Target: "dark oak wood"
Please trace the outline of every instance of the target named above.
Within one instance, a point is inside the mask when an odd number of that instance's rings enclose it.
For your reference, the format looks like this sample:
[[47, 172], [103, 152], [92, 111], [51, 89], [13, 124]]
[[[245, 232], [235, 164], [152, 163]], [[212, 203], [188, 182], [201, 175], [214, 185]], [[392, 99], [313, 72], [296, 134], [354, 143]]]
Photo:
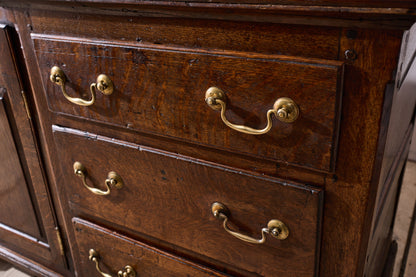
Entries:
[[[4, 105], [4, 95], [5, 89], [0, 89], [0, 151], [1, 155], [0, 176], [3, 176], [0, 186], [0, 195], [1, 207], [0, 222], [15, 229], [23, 232], [34, 237], [41, 238], [40, 230], [36, 218], [32, 203], [23, 171], [21, 167], [19, 158], [12, 135]], [[27, 206], [25, 210], [19, 208], [23, 206]]]
[[[334, 60], [338, 58], [340, 29], [332, 27], [322, 27], [294, 25], [285, 25], [260, 23], [238, 22], [222, 20], [191, 19], [172, 17], [129, 17], [112, 15], [100, 17], [98, 21], [95, 15], [87, 13], [80, 13], [75, 16], [69, 12], [51, 12], [43, 10], [34, 10], [31, 15], [31, 26], [33, 33], [60, 36], [63, 32], [69, 37], [91, 39], [91, 34], [98, 34], [97, 31], [106, 28], [105, 32], [100, 32], [99, 37], [104, 40], [110, 40], [136, 42], [138, 48], [143, 44], [165, 45], [195, 49], [215, 49], [240, 51], [256, 53], [287, 55], [301, 57], [327, 59]], [[68, 30], [67, 26], [74, 26]]]
[[239, 3], [228, 1], [209, 3], [199, 1], [192, 3], [185, 1], [88, 1], [47, 1], [47, 6], [44, 1], [22, 0], [20, 1], [5, 1], [8, 7], [39, 8], [55, 12], [60, 10], [65, 11], [77, 9], [77, 13], [93, 13], [102, 15], [115, 14], [123, 14], [129, 16], [176, 17], [199, 19], [203, 18], [207, 19], [260, 22], [283, 23], [323, 26], [363, 27], [381, 29], [397, 29], [409, 28], [413, 22], [416, 15], [414, 8], [407, 3], [403, 7], [395, 2], [397, 6], [391, 4], [387, 8], [380, 4], [376, 7], [355, 5], [351, 6], [327, 5], [312, 5], [308, 4], [292, 5], [248, 3]]
[[414, 80], [416, 76], [416, 67], [413, 60], [415, 51], [413, 43], [415, 39], [415, 29], [414, 27], [404, 35], [401, 50], [401, 56], [399, 62], [395, 86], [389, 86], [386, 95], [387, 103], [391, 102], [394, 104], [389, 107], [384, 107], [383, 129], [380, 136], [384, 140], [379, 142], [380, 152], [384, 154], [384, 159], [380, 159], [377, 166], [380, 176], [373, 182], [378, 182], [377, 191], [374, 191], [375, 207], [373, 213], [372, 228], [367, 254], [369, 261], [366, 270], [368, 276], [368, 272], [378, 272], [379, 268], [373, 265], [383, 263], [387, 250], [383, 251], [379, 251], [380, 248], [389, 249], [391, 242], [391, 238], [392, 226], [397, 200], [398, 191], [400, 187], [399, 177], [402, 172], [407, 155], [412, 133], [411, 131], [414, 120], [416, 99], [414, 92]]
[[[216, 0], [215, 3], [224, 3], [228, 4], [232, 3], [257, 4], [294, 5], [312, 6], [316, 5], [335, 6], [358, 6], [369, 7], [373, 6], [380, 7], [387, 7], [391, 8], [400, 7], [416, 7], [416, 4], [409, 0], [390, 0], [386, 1], [380, 0], [368, 0], [364, 1], [354, 0], [339, 1], [333, 0], [316, 0], [318, 1], [310, 0], [303, 1], [297, 0]], [[128, 4], [140, 4], [149, 2], [158, 3], [166, 3], [185, 2], [192, 3], [190, 2], [205, 3], [213, 3], [209, 0], [178, 0], [166, 1], [158, 0], [148, 1], [126, 0], [121, 1], [109, 0], [95, 1], [97, 0], [84, 0], [76, 2], [87, 3], [92, 3], [97, 2], [113, 4], [111, 3], [120, 4], [118, 3]], [[67, 2], [64, 0], [56, 0], [50, 1], [42, 1], [45, 2]]]
[[[60, 158], [63, 175], [58, 182], [64, 187], [69, 199], [71, 208], [76, 214], [81, 212], [136, 231], [151, 238], [168, 242], [182, 248], [210, 258], [232, 270], [235, 267], [263, 276], [274, 276], [282, 274], [289, 276], [314, 276], [316, 258], [319, 248], [320, 208], [322, 196], [319, 190], [314, 189], [295, 184], [284, 183], [263, 177], [250, 175], [231, 168], [224, 168], [201, 161], [133, 144], [75, 130], [54, 126], [54, 135]], [[265, 245], [254, 246], [239, 240], [226, 233], [219, 220], [212, 215], [211, 204], [218, 201], [226, 205], [231, 213], [231, 225], [255, 238], [260, 237], [261, 230], [272, 219], [280, 219], [290, 228], [290, 235], [288, 239], [281, 241], [268, 237]], [[73, 173], [73, 164], [77, 160], [86, 167], [88, 176], [87, 181], [90, 186], [104, 189], [103, 184], [109, 171], [115, 171], [120, 175], [126, 185], [119, 190], [113, 190], [105, 197], [95, 195], [84, 187], [80, 178]]]
[[6, 25], [0, 24], [0, 87], [2, 91], [1, 110], [1, 135], [2, 147], [1, 151], [2, 159], [1, 173], [3, 177], [1, 183], [2, 190], [0, 234], [1, 244], [13, 250], [23, 252], [27, 257], [58, 271], [65, 266], [66, 260], [61, 252], [56, 231], [57, 226], [44, 178], [36, 141], [33, 131], [33, 126], [26, 110], [22, 93], [25, 89], [24, 82], [24, 70], [18, 72], [19, 64], [19, 54], [15, 48], [19, 45], [15, 39], [13, 29]]
[[[115, 231], [129, 240], [141, 241], [155, 248], [234, 276], [259, 276], [247, 268], [259, 268], [254, 262], [244, 265], [238, 251], [233, 259], [221, 262], [218, 257], [205, 252], [211, 247], [203, 240], [185, 246], [185, 240], [203, 236], [204, 231], [179, 238], [161, 227], [166, 217], [159, 211], [152, 221], [132, 216], [125, 204], [105, 199], [88, 206], [85, 200], [93, 197], [79, 193], [76, 189], [88, 192], [72, 172], [71, 163], [65, 161], [74, 155], [87, 157], [94, 162], [93, 169], [87, 168], [95, 184], [103, 182], [113, 162], [122, 171], [128, 169], [127, 176], [140, 176], [136, 168], [143, 167], [152, 190], [126, 195], [135, 206], [142, 195], [152, 195], [151, 205], [163, 206], [157, 199], [172, 196], [163, 181], [159, 166], [166, 162], [174, 175], [186, 177], [192, 185], [183, 195], [211, 187], [207, 173], [223, 170], [225, 176], [234, 176], [243, 189], [250, 186], [249, 180], [262, 180], [257, 187], [264, 188], [273, 185], [272, 192], [282, 190], [282, 195], [273, 196], [286, 206], [287, 187], [282, 187], [283, 183], [298, 184], [296, 190], [315, 190], [325, 195], [322, 208], [322, 228], [316, 235], [315, 259], [286, 261], [290, 268], [308, 267], [307, 274], [314, 276], [377, 276], [388, 251], [390, 229], [397, 191], [400, 187], [400, 174], [407, 151], [407, 132], [411, 131], [412, 100], [404, 93], [394, 89], [396, 74], [399, 87], [412, 64], [413, 43], [410, 35], [399, 56], [403, 32], [416, 20], [414, 7], [406, 1], [318, 1], [310, 2], [220, 1], [210, 3], [203, 1], [23, 1], [2, 1], [6, 12], [0, 18], [14, 23], [18, 29], [30, 81], [29, 99], [35, 112], [33, 119], [58, 217], [64, 228], [70, 251], [71, 265], [80, 264], [81, 258], [72, 224], [73, 217], [80, 217], [94, 223], [97, 228]], [[338, 144], [326, 159], [327, 170], [323, 166], [322, 152], [313, 155], [313, 142], [307, 156], [293, 146], [297, 156], [272, 159], [268, 155], [258, 155], [254, 143], [246, 146], [242, 135], [230, 133], [230, 137], [219, 136], [215, 143], [205, 144], [189, 134], [198, 134], [200, 122], [194, 119], [186, 128], [176, 126], [174, 135], [166, 123], [184, 118], [188, 113], [161, 112], [162, 105], [155, 105], [156, 111], [146, 106], [146, 111], [152, 115], [150, 121], [127, 127], [128, 114], [137, 107], [154, 102], [173, 106], [173, 94], [150, 93], [154, 98], [139, 97], [138, 84], [163, 82], [163, 75], [181, 88], [190, 80], [183, 69], [189, 64], [185, 58], [188, 54], [206, 57], [198, 72], [206, 72], [211, 59], [233, 66], [234, 73], [242, 69], [247, 57], [249, 65], [272, 62], [274, 70], [282, 63], [296, 62], [276, 71], [261, 69], [258, 78], [252, 77], [252, 84], [288, 71], [286, 77], [288, 87], [305, 76], [290, 72], [290, 68], [331, 64], [338, 68], [343, 65], [344, 73], [336, 85], [341, 99], [336, 99], [342, 106], [336, 112], [330, 125], [339, 130], [327, 141]], [[126, 66], [135, 64], [134, 55], [128, 53], [121, 58], [122, 49], [139, 49], [166, 62], [143, 79], [132, 78], [132, 94], [137, 102], [129, 105], [126, 99], [115, 99], [126, 104], [110, 106], [110, 99], [99, 95], [100, 107], [78, 108], [66, 103], [55, 86], [48, 81], [50, 66], [38, 59], [40, 46], [50, 62], [59, 62], [53, 55], [62, 56], [71, 81], [80, 88], [70, 87], [70, 93], [85, 92], [98, 73], [101, 61], [108, 59], [104, 69], [112, 69], [111, 77], [127, 73]], [[253, 93], [231, 97], [232, 91], [227, 89], [230, 101], [246, 102], [252, 127], [261, 126], [261, 112], [250, 112], [253, 104], [258, 111], [269, 109], [271, 100], [250, 104]], [[218, 121], [213, 128], [213, 135], [224, 130], [218, 114], [205, 106], [202, 97], [189, 99], [206, 123], [208, 118]], [[238, 229], [254, 236], [265, 222], [232, 221]], [[252, 203], [233, 209], [248, 216], [255, 211]], [[186, 211], [192, 211], [198, 201], [189, 196]], [[247, 199], [247, 195], [234, 188], [233, 199]], [[260, 208], [265, 216], [272, 211], [273, 204], [266, 204]], [[221, 230], [221, 223], [212, 217], [209, 222], [216, 225], [208, 230]], [[227, 74], [229, 66], [217, 65], [217, 72]], [[257, 189], [252, 194], [258, 197], [266, 195], [268, 190]], [[297, 240], [286, 249], [303, 249]], [[88, 64], [68, 58], [71, 51], [82, 60]], [[243, 123], [243, 117], [237, 113], [229, 117]], [[314, 75], [317, 84], [330, 82]], [[108, 216], [98, 206], [102, 203], [112, 216]], [[171, 60], [183, 64], [171, 70]], [[227, 144], [227, 139], [241, 141], [239, 145]], [[105, 150], [126, 148], [112, 155]], [[162, 231], [159, 235], [149, 231], [151, 226]], [[133, 145], [145, 149], [143, 153], [128, 147]], [[209, 192], [199, 197], [208, 204]], [[192, 173], [188, 164], [192, 164], [199, 169]], [[185, 215], [175, 212], [175, 218], [184, 219]], [[305, 163], [312, 158], [317, 160], [312, 166]], [[303, 131], [315, 127], [304, 123]], [[65, 135], [62, 130], [72, 130], [73, 135]], [[277, 147], [271, 138], [267, 147]], [[79, 268], [75, 267], [66, 275], [73, 275]], [[204, 210], [199, 214], [208, 217], [210, 211]], [[72, 178], [77, 187], [67, 186]], [[131, 71], [130, 76], [138, 77], [137, 71]], [[57, 145], [54, 140], [53, 125], [56, 131]], [[294, 138], [288, 136], [286, 144], [290, 144]], [[92, 147], [72, 143], [81, 141]], [[273, 271], [277, 270], [272, 262], [268, 261]], [[315, 101], [316, 107], [327, 102]], [[119, 201], [123, 193], [121, 189], [117, 195]], [[71, 148], [83, 150], [74, 154]], [[129, 160], [128, 165], [123, 165], [121, 160]], [[123, 95], [119, 89], [113, 96]], [[217, 248], [228, 249], [226, 243]], [[321, 226], [315, 219], [312, 226]], [[200, 181], [209, 185], [198, 187]], [[346, 51], [356, 53], [346, 57]], [[115, 214], [114, 210], [121, 211], [122, 216]], [[132, 220], [124, 222], [123, 215]], [[297, 275], [288, 271], [285, 276]], [[97, 55], [91, 47], [96, 45]], [[184, 201], [181, 195], [176, 202]], [[171, 208], [177, 212], [179, 205]], [[181, 188], [175, 185], [173, 192]], [[158, 197], [151, 191], [160, 192]], [[312, 271], [312, 260], [316, 262]]]
[[99, 263], [103, 271], [105, 269], [115, 273], [129, 264], [136, 271], [138, 276], [169, 276], [173, 277], [182, 276], [216, 276], [223, 277], [228, 276], [179, 257], [140, 242], [136, 241], [107, 229], [78, 218], [74, 218], [73, 223], [81, 258], [79, 266], [81, 276], [94, 276], [98, 274], [96, 270], [95, 263], [89, 260], [89, 249], [95, 249], [99, 255]]
[[[370, 230], [371, 221], [366, 216], [366, 211], [373, 211], [374, 207], [369, 201], [373, 195], [369, 188], [377, 188], [377, 184], [372, 183], [372, 178], [378, 180], [380, 173], [373, 174], [375, 162], [383, 159], [376, 155], [380, 128], [380, 122], [383, 109], [384, 91], [387, 85], [393, 81], [393, 72], [395, 68], [400, 45], [400, 39], [395, 32], [373, 32], [366, 30], [359, 30], [354, 39], [350, 39], [346, 34], [341, 37], [341, 54], [346, 49], [354, 49], [358, 54], [356, 60], [349, 62], [345, 69], [343, 106], [341, 128], [336, 175], [337, 179], [327, 179], [325, 192], [326, 198], [324, 211], [323, 244], [320, 269], [322, 276], [363, 276], [363, 267], [366, 262], [366, 255], [367, 243], [361, 250], [361, 246], [353, 241], [367, 241]], [[332, 259], [345, 261], [343, 265], [337, 263]], [[328, 242], [333, 241], [336, 245]]]
[[[261, 157], [326, 171], [331, 171], [334, 165], [338, 133], [338, 124], [342, 77], [342, 63], [337, 61], [299, 59], [295, 57], [264, 55], [247, 53], [203, 51], [199, 52], [189, 49], [178, 49], [154, 48], [150, 46], [134, 47], [122, 44], [118, 47], [114, 46], [115, 42], [95, 41], [77, 41], [67, 37], [59, 38], [33, 35], [35, 48], [50, 108], [54, 112], [79, 116], [97, 121], [113, 124], [145, 132], [182, 139], [207, 146]], [[257, 136], [238, 133], [223, 124], [220, 118], [219, 112], [214, 112], [205, 102], [205, 91], [212, 86], [220, 88], [226, 93], [228, 105], [226, 116], [233, 123], [261, 129], [266, 125], [266, 114], [279, 97], [288, 97], [294, 100], [300, 108], [301, 117], [292, 124], [282, 123], [274, 118], [272, 130], [265, 135]], [[62, 94], [61, 88], [49, 80], [50, 68], [55, 65], [62, 67], [68, 79], [67, 92], [74, 97], [89, 99], [89, 86], [100, 73], [108, 74], [115, 86], [115, 92], [110, 96], [104, 96], [98, 93], [96, 103], [89, 107], [78, 107], [68, 101]], [[126, 68], [122, 73], [116, 70], [122, 67]], [[82, 65], [91, 63], [91, 67]]]

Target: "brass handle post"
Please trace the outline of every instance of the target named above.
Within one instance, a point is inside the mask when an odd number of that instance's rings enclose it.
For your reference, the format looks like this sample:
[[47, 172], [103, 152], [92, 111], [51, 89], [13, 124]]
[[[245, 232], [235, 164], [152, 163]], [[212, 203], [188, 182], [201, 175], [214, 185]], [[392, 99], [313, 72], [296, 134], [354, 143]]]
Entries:
[[[89, 252], [89, 260], [94, 262], [96, 267], [96, 269], [102, 276], [107, 277], [112, 277], [112, 275], [105, 273], [100, 269], [99, 264], [99, 255], [97, 251], [93, 249], [90, 249]], [[136, 273], [134, 269], [130, 265], [126, 265], [123, 269], [118, 271], [117, 276], [118, 277], [135, 277], [136, 275]]]
[[63, 94], [66, 99], [72, 103], [82, 106], [89, 106], [95, 103], [96, 95], [95, 90], [97, 89], [105, 95], [109, 95], [113, 93], [114, 86], [111, 80], [108, 76], [104, 74], [100, 74], [97, 78], [97, 82], [90, 85], [91, 100], [86, 100], [79, 98], [70, 97], [67, 93], [65, 84], [66, 82], [66, 78], [64, 72], [58, 66], [54, 66], [51, 70], [50, 75], [50, 80], [54, 83], [60, 86]]
[[107, 188], [106, 190], [103, 190], [91, 187], [87, 184], [86, 177], [87, 179], [87, 173], [86, 169], [84, 165], [77, 161], [78, 162], [75, 162], [73, 166], [74, 170], [74, 174], [81, 178], [84, 186], [93, 193], [97, 195], [106, 195], [110, 194], [111, 190], [111, 186], [113, 186], [118, 189], [122, 188], [124, 185], [124, 183], [120, 175], [113, 171], [109, 172], [108, 175], [107, 179], [105, 180], [105, 184]]
[[216, 87], [210, 87], [206, 92], [205, 97], [205, 101], [212, 109], [221, 111], [221, 118], [225, 125], [237, 131], [248, 134], [256, 135], [260, 135], [269, 132], [272, 127], [272, 114], [274, 114], [280, 121], [288, 123], [292, 123], [298, 118], [299, 114], [299, 109], [296, 103], [292, 99], [285, 97], [280, 98], [275, 101], [273, 108], [268, 110], [266, 115], [267, 121], [267, 125], [262, 129], [255, 129], [247, 126], [234, 124], [227, 119], [225, 114], [226, 110], [226, 101], [227, 99], [225, 93], [220, 89]]
[[265, 243], [266, 239], [265, 234], [270, 234], [271, 236], [280, 240], [285, 240], [289, 235], [289, 230], [285, 224], [279, 220], [275, 219], [270, 220], [265, 228], [262, 228], [261, 233], [261, 238], [259, 239], [253, 238], [230, 229], [227, 224], [228, 222], [229, 211], [226, 206], [218, 202], [214, 202], [211, 207], [212, 212], [215, 217], [219, 219], [223, 220], [223, 226], [226, 231], [233, 236], [239, 239], [249, 243], [256, 244], [261, 244]]

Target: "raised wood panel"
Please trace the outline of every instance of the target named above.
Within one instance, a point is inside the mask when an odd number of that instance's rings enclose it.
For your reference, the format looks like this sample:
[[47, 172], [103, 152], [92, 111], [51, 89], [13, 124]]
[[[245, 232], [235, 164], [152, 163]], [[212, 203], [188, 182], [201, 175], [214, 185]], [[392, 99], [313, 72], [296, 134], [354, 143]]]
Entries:
[[[0, 182], [0, 200], [1, 204], [0, 221], [1, 223], [32, 236], [33, 237], [41, 238], [40, 228], [36, 219], [36, 215], [33, 207], [32, 200], [29, 194], [27, 182], [23, 172], [9, 124], [8, 117], [5, 110], [4, 95], [5, 89], [0, 89], [0, 172], [0, 176], [4, 176]], [[25, 207], [23, 210], [21, 207]]]
[[[56, 231], [57, 226], [51, 201], [45, 180], [38, 150], [36, 136], [32, 119], [25, 108], [25, 104], [31, 104], [27, 97], [25, 102], [24, 95], [28, 95], [27, 91], [25, 69], [21, 62], [20, 46], [15, 30], [9, 26], [0, 23], [0, 86], [5, 92], [1, 107], [4, 111], [1, 117], [3, 135], [2, 139], [1, 164], [9, 164], [2, 170], [2, 176], [8, 176], [12, 179], [2, 178], [2, 188], [8, 188], [0, 195], [2, 199], [1, 203], [0, 216], [6, 222], [1, 222], [0, 231], [0, 237], [1, 245], [17, 252], [21, 253], [29, 259], [60, 272], [65, 265], [66, 261], [61, 252]], [[11, 135], [5, 135], [10, 131]], [[34, 111], [30, 110], [29, 114]]]
[[[32, 35], [51, 111], [124, 127], [130, 129], [179, 139], [219, 149], [273, 160], [330, 172], [334, 167], [338, 133], [343, 63], [338, 61], [304, 59], [293, 57], [233, 52], [200, 52], [189, 49], [172, 49], [148, 47], [136, 47], [100, 42], [71, 40], [65, 37], [61, 38]], [[258, 136], [239, 133], [224, 125], [220, 118], [220, 113], [212, 110], [205, 102], [205, 91], [212, 86], [220, 87], [227, 95], [227, 120], [261, 130], [267, 123], [266, 114], [279, 97], [288, 97], [294, 100], [300, 108], [300, 117], [293, 124], [280, 122], [274, 117], [272, 129], [266, 134]], [[70, 102], [62, 95], [61, 88], [49, 80], [50, 68], [55, 65], [61, 66], [68, 78], [67, 91], [73, 97], [89, 98], [89, 86], [100, 73], [108, 74], [114, 83], [116, 91], [108, 97], [98, 93], [96, 103], [88, 107], [79, 107]]]
[[[261, 176], [256, 176], [233, 169], [138, 145], [66, 128], [54, 126], [54, 137], [59, 154], [63, 177], [57, 182], [65, 189], [73, 214], [84, 214], [125, 228], [149, 239], [163, 241], [175, 246], [175, 250], [184, 249], [188, 253], [194, 253], [206, 260], [235, 272], [243, 270], [244, 275], [250, 273], [265, 276], [314, 276], [319, 251], [322, 193], [319, 189], [280, 181]], [[278, 219], [284, 222], [290, 230], [290, 237], [281, 241], [268, 236], [265, 245], [253, 245], [233, 237], [224, 230], [220, 220], [214, 217], [210, 205], [215, 202], [221, 202], [229, 208], [232, 228], [256, 238], [271, 219]], [[101, 189], [109, 171], [116, 171], [123, 179], [125, 186], [118, 190], [113, 189], [108, 197], [95, 195], [84, 187], [80, 178], [74, 174], [73, 165], [77, 160], [86, 167], [89, 185]]]

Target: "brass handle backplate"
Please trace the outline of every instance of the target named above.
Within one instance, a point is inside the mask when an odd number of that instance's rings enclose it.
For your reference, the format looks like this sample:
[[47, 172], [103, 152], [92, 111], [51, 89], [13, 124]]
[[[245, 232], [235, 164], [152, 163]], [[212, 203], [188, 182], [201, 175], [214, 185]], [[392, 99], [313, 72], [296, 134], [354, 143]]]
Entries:
[[118, 189], [121, 189], [124, 185], [124, 183], [120, 175], [113, 171], [109, 172], [108, 175], [107, 179], [105, 180], [105, 184], [107, 188], [106, 190], [102, 190], [95, 188], [89, 186], [86, 181], [87, 172], [85, 166], [79, 162], [77, 161], [73, 164], [74, 174], [76, 175], [82, 179], [83, 184], [86, 188], [92, 192], [97, 195], [106, 195], [110, 194], [111, 190], [111, 186], [113, 186]]
[[79, 98], [75, 98], [71, 97], [67, 94], [65, 86], [66, 80], [65, 74], [62, 69], [57, 66], [53, 66], [51, 70], [50, 75], [50, 80], [54, 83], [60, 86], [63, 94], [66, 99], [72, 103], [82, 106], [89, 106], [94, 104], [96, 96], [95, 89], [97, 89], [105, 95], [111, 95], [114, 90], [114, 86], [111, 80], [108, 76], [104, 74], [100, 74], [97, 78], [96, 83], [92, 83], [90, 86], [91, 100], [86, 100]]
[[270, 220], [265, 228], [262, 229], [261, 232], [262, 237], [259, 239], [253, 238], [230, 229], [227, 224], [229, 215], [230, 213], [227, 207], [221, 203], [217, 202], [214, 202], [211, 207], [212, 212], [215, 217], [223, 220], [223, 226], [226, 231], [230, 234], [239, 239], [249, 243], [257, 244], [261, 244], [265, 243], [266, 239], [265, 234], [270, 234], [271, 236], [280, 240], [285, 240], [289, 235], [289, 230], [285, 224], [279, 220], [275, 219]]
[[[105, 273], [100, 269], [99, 264], [99, 255], [97, 251], [93, 249], [90, 249], [89, 252], [89, 260], [94, 262], [96, 266], [96, 269], [102, 276], [107, 277], [112, 277], [112, 275]], [[117, 276], [120, 277], [135, 277], [136, 275], [136, 273], [132, 266], [128, 265], [126, 265], [123, 269], [118, 271]]]
[[274, 114], [280, 121], [288, 123], [292, 123], [298, 118], [299, 114], [299, 108], [295, 102], [292, 99], [285, 97], [280, 98], [275, 101], [273, 108], [268, 110], [266, 115], [267, 119], [267, 124], [265, 128], [261, 129], [255, 129], [247, 126], [234, 124], [229, 121], [228, 120], [225, 115], [226, 109], [226, 103], [227, 99], [225, 93], [220, 89], [216, 87], [211, 87], [206, 91], [205, 98], [206, 103], [213, 109], [221, 111], [221, 118], [225, 125], [235, 130], [243, 133], [255, 135], [259, 135], [267, 133], [272, 127], [272, 122], [271, 115]]

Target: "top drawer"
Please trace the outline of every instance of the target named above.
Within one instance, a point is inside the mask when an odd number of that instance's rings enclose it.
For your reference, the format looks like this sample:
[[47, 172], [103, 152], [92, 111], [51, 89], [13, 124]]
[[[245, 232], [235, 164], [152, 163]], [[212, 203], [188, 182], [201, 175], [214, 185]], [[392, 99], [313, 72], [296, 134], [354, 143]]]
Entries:
[[[49, 107], [52, 112], [94, 120], [153, 134], [171, 137], [215, 148], [277, 161], [282, 161], [323, 171], [333, 171], [336, 150], [342, 78], [342, 63], [337, 61], [302, 59], [293, 57], [224, 51], [210, 51], [160, 47], [156, 45], [144, 46], [110, 43], [36, 35], [32, 35]], [[262, 136], [240, 133], [226, 126], [221, 120], [220, 112], [212, 110], [205, 102], [205, 93], [209, 87], [217, 87], [224, 91], [227, 99], [224, 117], [234, 124], [247, 126], [256, 129], [262, 129], [267, 123], [266, 113], [278, 98], [289, 97], [299, 106], [300, 114], [294, 123], [282, 122], [273, 117], [271, 130]], [[100, 74], [107, 74], [114, 84], [114, 92], [110, 95], [104, 95], [97, 91], [95, 103], [87, 107], [75, 105], [64, 98], [61, 87], [49, 80], [50, 71], [53, 66], [58, 66], [65, 72], [65, 89], [70, 97], [88, 100], [90, 96], [90, 86]]]

